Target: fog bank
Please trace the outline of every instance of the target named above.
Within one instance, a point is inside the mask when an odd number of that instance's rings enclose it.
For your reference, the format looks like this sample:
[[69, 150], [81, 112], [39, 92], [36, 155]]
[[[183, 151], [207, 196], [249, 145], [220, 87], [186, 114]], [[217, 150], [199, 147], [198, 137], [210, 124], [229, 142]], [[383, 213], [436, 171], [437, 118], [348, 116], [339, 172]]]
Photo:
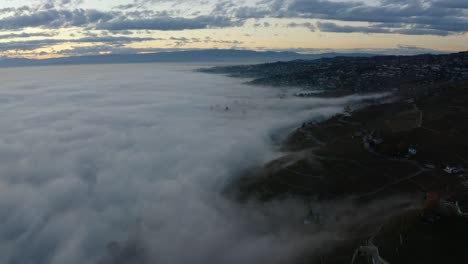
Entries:
[[1, 263], [39, 264], [126, 263], [211, 263], [283, 263], [305, 250], [337, 235], [329, 233], [306, 235], [297, 226], [304, 218], [304, 206], [296, 201], [275, 202], [262, 208], [251, 206], [243, 207], [225, 200], [219, 193], [226, 181], [242, 169], [267, 161], [277, 155], [271, 138], [275, 131], [283, 131], [310, 119], [330, 116], [343, 110], [345, 104], [363, 99], [356, 96], [337, 99], [279, 98], [281, 90], [243, 85], [241, 80], [192, 72], [192, 67], [176, 65], [126, 65], [77, 66], [0, 69], [0, 259]]

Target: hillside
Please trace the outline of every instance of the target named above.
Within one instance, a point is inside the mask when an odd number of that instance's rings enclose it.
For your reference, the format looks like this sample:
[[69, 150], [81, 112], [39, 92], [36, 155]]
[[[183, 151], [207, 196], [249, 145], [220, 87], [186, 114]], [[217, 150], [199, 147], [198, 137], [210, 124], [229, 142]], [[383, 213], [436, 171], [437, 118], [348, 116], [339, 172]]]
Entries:
[[[294, 73], [301, 69], [310, 73], [310, 80], [317, 80], [315, 76], [324, 76], [323, 82], [335, 78], [327, 74], [337, 73], [340, 80], [358, 80], [359, 84], [330, 82], [326, 89], [338, 89], [350, 93], [357, 90], [361, 92], [394, 91], [393, 95], [381, 101], [368, 101], [363, 104], [349, 106], [345, 112], [325, 121], [304, 123], [292, 132], [283, 143], [282, 150], [284, 155], [260, 167], [245, 172], [226, 186], [225, 195], [241, 203], [257, 203], [294, 198], [310, 205], [310, 213], [304, 213], [304, 232], [334, 232], [340, 234], [340, 239], [325, 245], [323, 251], [304, 256], [298, 263], [336, 264], [341, 263], [368, 263], [379, 258], [392, 263], [462, 263], [468, 261], [468, 255], [462, 245], [468, 244], [468, 144], [465, 136], [468, 132], [468, 53], [443, 56], [431, 56], [322, 59], [316, 62], [295, 62], [211, 69], [215, 72], [229, 73], [235, 76], [271, 76], [283, 71], [281, 79], [286, 80], [287, 72], [293, 73], [291, 79], [296, 79]], [[318, 73], [311, 70], [322, 67], [328, 69]], [[259, 84], [261, 80], [274, 80], [266, 77], [252, 81]], [[379, 85], [371, 85], [379, 79]], [[431, 202], [428, 197], [437, 197]], [[276, 87], [284, 85], [275, 82]], [[370, 255], [364, 254], [367, 249]]]
[[301, 60], [254, 65], [218, 67], [199, 70], [207, 73], [226, 74], [233, 77], [253, 78], [250, 84], [283, 87], [292, 86], [337, 93], [374, 92], [393, 90], [412, 89], [422, 86], [441, 82], [456, 81], [468, 78], [468, 52], [445, 55], [392, 56], [356, 57], [346, 57], [324, 58], [316, 60]]

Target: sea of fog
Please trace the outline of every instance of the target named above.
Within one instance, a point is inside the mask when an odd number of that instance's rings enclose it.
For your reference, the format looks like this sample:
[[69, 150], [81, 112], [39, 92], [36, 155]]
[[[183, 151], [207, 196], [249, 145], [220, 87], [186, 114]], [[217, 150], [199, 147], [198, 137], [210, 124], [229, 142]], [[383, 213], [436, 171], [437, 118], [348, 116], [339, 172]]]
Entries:
[[291, 95], [296, 91], [243, 85], [244, 80], [193, 72], [196, 67], [173, 64], [136, 64], [132, 65], [97, 65], [0, 69], [0, 263], [10, 264], [157, 263], [168, 264], [193, 263], [284, 263], [315, 243], [320, 243], [319, 235], [307, 236], [300, 228], [306, 210], [297, 202], [274, 202], [266, 206], [240, 205], [226, 200], [220, 193], [226, 181], [247, 167], [262, 164], [278, 155], [273, 138], [276, 133], [285, 134], [303, 121], [330, 116], [343, 110], [346, 104], [363, 99], [356, 96], [337, 99], [296, 98]]

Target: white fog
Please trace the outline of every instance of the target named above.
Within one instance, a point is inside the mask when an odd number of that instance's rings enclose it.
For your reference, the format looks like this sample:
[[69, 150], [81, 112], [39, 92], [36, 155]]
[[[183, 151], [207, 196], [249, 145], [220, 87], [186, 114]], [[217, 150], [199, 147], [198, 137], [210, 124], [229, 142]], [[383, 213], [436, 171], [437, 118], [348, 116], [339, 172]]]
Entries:
[[277, 155], [271, 136], [277, 133], [283, 134], [306, 121], [340, 112], [348, 102], [357, 101], [361, 97], [349, 97], [337, 99], [279, 98], [282, 91], [276, 88], [256, 87], [242, 84], [244, 80], [193, 72], [196, 66], [137, 64], [121, 65], [46, 67], [0, 70], [0, 263], [13, 264], [152, 263], [282, 263], [307, 247], [334, 234], [321, 233], [310, 236], [300, 234], [294, 226], [301, 223], [305, 210], [295, 201], [273, 202], [261, 209], [254, 206], [242, 206], [227, 200], [220, 194], [225, 182], [246, 168], [264, 163]]

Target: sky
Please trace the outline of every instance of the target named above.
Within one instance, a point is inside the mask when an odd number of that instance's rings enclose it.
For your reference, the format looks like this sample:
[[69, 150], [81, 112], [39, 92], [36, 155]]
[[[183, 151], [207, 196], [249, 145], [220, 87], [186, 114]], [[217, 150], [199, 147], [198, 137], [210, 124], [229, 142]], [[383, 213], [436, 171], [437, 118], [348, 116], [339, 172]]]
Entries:
[[442, 51], [454, 52], [468, 50], [468, 1], [464, 0], [257, 0], [57, 0], [1, 0], [0, 5], [0, 56], [7, 57], [45, 58], [67, 56], [115, 53], [143, 53], [165, 51], [215, 48], [219, 49], [284, 50], [306, 53], [318, 53], [330, 51], [350, 51], [407, 54]]

